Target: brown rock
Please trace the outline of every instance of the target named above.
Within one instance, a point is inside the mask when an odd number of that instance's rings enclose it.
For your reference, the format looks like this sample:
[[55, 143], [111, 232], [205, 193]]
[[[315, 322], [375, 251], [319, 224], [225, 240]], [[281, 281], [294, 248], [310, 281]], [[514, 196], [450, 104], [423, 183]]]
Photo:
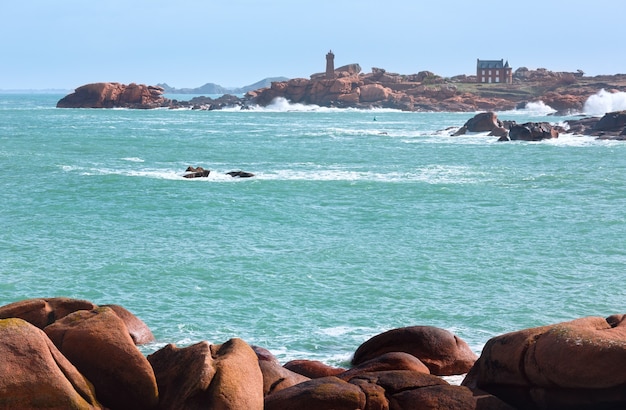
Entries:
[[488, 341], [479, 359], [462, 383], [473, 389], [478, 388], [496, 395], [521, 408], [570, 408], [583, 409], [606, 408], [626, 408], [626, 373], [623, 368], [626, 358], [626, 322], [620, 320], [620, 316], [613, 316], [611, 323], [600, 317], [589, 317], [559, 324], [528, 329], [495, 337]]
[[419, 410], [470, 410], [474, 409], [479, 410], [515, 410], [515, 408], [507, 404], [496, 397], [491, 395], [486, 395], [476, 396], [470, 389], [461, 386], [443, 385], [438, 385], [402, 391], [393, 395], [390, 399], [390, 404], [389, 409], [395, 410], [413, 409], [419, 403]]
[[158, 394], [156, 381], [152, 368], [147, 360], [136, 347], [123, 320], [111, 308], [103, 307], [91, 311], [81, 310], [68, 315], [45, 328], [45, 332], [57, 347], [94, 385], [99, 399], [105, 406], [117, 409], [153, 409], [158, 403]]
[[338, 375], [346, 371], [346, 369], [333, 367], [316, 360], [294, 360], [287, 362], [284, 366], [285, 368], [309, 378], [317, 378]]
[[98, 307], [89, 301], [67, 298], [47, 298], [45, 299], [28, 299], [16, 302], [0, 307], [0, 319], [9, 318], [20, 318], [41, 329], [75, 311], [80, 310], [90, 310]]
[[94, 388], [89, 382], [58, 350], [42, 330], [19, 318], [0, 319], [0, 409], [30, 409], [41, 408], [62, 410], [67, 409], [104, 409], [96, 399]]
[[336, 376], [344, 380], [348, 380], [358, 375], [366, 373], [395, 370], [407, 370], [420, 373], [430, 374], [429, 368], [416, 357], [408, 353], [400, 352], [389, 352], [363, 362], [356, 366]]
[[360, 87], [360, 102], [374, 102], [388, 99], [391, 90], [379, 84], [367, 84]]
[[397, 370], [366, 373], [350, 379], [350, 383], [357, 385], [366, 393], [368, 405], [376, 404], [368, 408], [399, 410], [414, 409], [469, 410], [473, 409], [494, 410], [513, 410], [513, 408], [494, 396], [484, 392], [475, 393], [466, 387], [452, 386], [442, 379], [438, 377], [424, 373], [407, 370]]
[[161, 396], [160, 408], [169, 410], [218, 409], [262, 409], [263, 401], [263, 377], [257, 362], [257, 358], [251, 347], [239, 339], [232, 339], [221, 345], [211, 345], [204, 341], [185, 348], [179, 348], [171, 344], [148, 356], [148, 360], [153, 366], [157, 379]]
[[274, 355], [266, 349], [256, 346], [252, 346], [257, 355], [258, 361], [263, 377], [263, 395], [265, 396], [303, 382], [310, 380], [310, 378], [282, 366]]
[[179, 348], [172, 344], [169, 344], [148, 356], [148, 360], [152, 366], [156, 377], [160, 397], [159, 408], [172, 410], [181, 409], [201, 409], [209, 407], [210, 397], [207, 392], [216, 370], [212, 366], [210, 346], [207, 342], [201, 342], [184, 348]]
[[[557, 130], [549, 124], [544, 122], [540, 123], [532, 123], [531, 122], [518, 125], [511, 125], [507, 139], [508, 140], [538, 141], [546, 139], [558, 138], [559, 134]], [[500, 140], [505, 140], [501, 138]]]
[[498, 121], [497, 116], [494, 112], [484, 112], [475, 115], [474, 117], [467, 121], [465, 125], [469, 132], [487, 132], [491, 131], [495, 128], [501, 127], [501, 123]]
[[140, 85], [133, 83], [128, 85], [117, 83], [106, 83], [102, 82], [83, 85], [57, 102], [57, 108], [136, 108], [143, 109], [156, 108], [168, 105], [171, 102], [162, 96], [164, 89], [160, 87]]
[[599, 131], [615, 131], [617, 130], [622, 131], [626, 125], [626, 111], [619, 111], [615, 112], [606, 113], [594, 126], [594, 130]]
[[110, 307], [115, 313], [124, 323], [135, 345], [139, 345], [153, 342], [155, 339], [153, 334], [149, 328], [144, 322], [122, 306], [112, 304], [102, 305], [99, 307]]
[[364, 343], [357, 349], [352, 360], [354, 366], [389, 352], [405, 352], [411, 354], [421, 360], [429, 369], [432, 374], [443, 376], [466, 373], [472, 366], [477, 357], [463, 340], [446, 330], [430, 326], [414, 326], [410, 327], [397, 328], [375, 336]]
[[265, 399], [265, 410], [345, 410], [366, 409], [366, 397], [364, 393], [358, 386], [344, 381], [333, 376], [328, 377], [313, 379], [296, 385], [269, 395]]

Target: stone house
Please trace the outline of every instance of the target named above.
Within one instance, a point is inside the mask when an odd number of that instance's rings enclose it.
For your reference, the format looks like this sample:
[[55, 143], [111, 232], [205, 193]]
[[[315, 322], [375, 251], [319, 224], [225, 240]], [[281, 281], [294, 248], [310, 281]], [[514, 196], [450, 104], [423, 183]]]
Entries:
[[477, 59], [476, 80], [479, 83], [512, 83], [512, 69], [509, 65], [508, 61], [504, 62], [504, 60], [483, 60]]

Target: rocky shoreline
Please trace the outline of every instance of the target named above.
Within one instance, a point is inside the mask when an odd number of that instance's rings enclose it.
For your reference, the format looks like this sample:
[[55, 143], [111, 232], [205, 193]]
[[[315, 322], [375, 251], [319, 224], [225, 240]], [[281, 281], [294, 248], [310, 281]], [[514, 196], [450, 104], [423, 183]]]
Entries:
[[[412, 326], [389, 330], [366, 341], [354, 352], [349, 369], [331, 367], [319, 361], [295, 360], [283, 365], [264, 347], [250, 345], [241, 339], [233, 338], [221, 344], [211, 344], [205, 341], [181, 348], [170, 344], [145, 357], [136, 346], [154, 341], [153, 334], [143, 321], [119, 305], [96, 305], [90, 301], [64, 298], [23, 300], [0, 307], [0, 409], [237, 409], [323, 410], [328, 409], [460, 409], [614, 409], [626, 407], [626, 315], [614, 315], [607, 318], [591, 317], [504, 334], [488, 341], [479, 357], [457, 336], [446, 330], [430, 326]], [[461, 385], [451, 385], [441, 377], [450, 375], [466, 375]]]
[[450, 112], [502, 111], [523, 108], [527, 103], [542, 101], [561, 114], [579, 113], [588, 99], [602, 90], [610, 93], [626, 92], [626, 74], [585, 77], [582, 72], [554, 72], [544, 69], [530, 70], [524, 67], [518, 68], [513, 75], [511, 83], [478, 83], [475, 76], [459, 75], [447, 79], [427, 71], [407, 75], [388, 72], [380, 68], [372, 68], [371, 73], [362, 73], [359, 64], [350, 64], [336, 69], [332, 74], [312, 74], [309, 79], [297, 78], [281, 81], [273, 81], [270, 86], [248, 91], [242, 98], [226, 94], [219, 98], [197, 97], [187, 102], [163, 98], [164, 87], [138, 84], [102, 83], [85, 84], [58, 102], [57, 108], [107, 108], [118, 107], [147, 109], [160, 107], [211, 110], [233, 107], [247, 108], [252, 105], [267, 106], [277, 98], [283, 98], [293, 103], [312, 104], [327, 107], [370, 109], [375, 108], [389, 108], [407, 111]]
[[[381, 69], [370, 75], [360, 75], [357, 64], [338, 69], [337, 78], [329, 79], [312, 76], [312, 80], [298, 79], [272, 83], [271, 87], [248, 92], [243, 98], [227, 94], [215, 99], [208, 97], [195, 97], [188, 101], [181, 101], [165, 98], [161, 87], [138, 84], [94, 83], [82, 86], [57, 102], [57, 108], [112, 108], [151, 109], [158, 108], [204, 110], [218, 110], [226, 108], [248, 109], [252, 106], [267, 106], [278, 98], [284, 98], [292, 102], [344, 108], [358, 108], [365, 109], [380, 107], [409, 111], [490, 112], [519, 108], [532, 101], [542, 101], [563, 113], [580, 112], [585, 101], [600, 90], [600, 86], [610, 86], [613, 92], [626, 92], [626, 75], [610, 76], [605, 82], [580, 84], [580, 77], [566, 76], [562, 73], [542, 74], [549, 79], [540, 81], [542, 91], [532, 95], [514, 93], [511, 85], [487, 85], [471, 83], [464, 83], [466, 87], [472, 86], [474, 91], [459, 93], [458, 87], [445, 83], [439, 84], [432, 73], [421, 73], [410, 78], [412, 82], [398, 82], [404, 78], [387, 74]], [[567, 121], [566, 127], [557, 128], [547, 123], [518, 125], [509, 121], [498, 124], [495, 120], [493, 128], [475, 130], [465, 124], [457, 135], [461, 135], [465, 132], [489, 131], [503, 140], [536, 140], [558, 137], [558, 132], [592, 136], [604, 139], [626, 140], [626, 111], [616, 111], [605, 114], [603, 118], [589, 117]], [[491, 87], [489, 95], [481, 86], [505, 87], [508, 93], [494, 93], [498, 88]], [[437, 84], [436, 88], [428, 88], [424, 83], [429, 81]], [[394, 91], [393, 84], [404, 90]], [[527, 74], [532, 80], [537, 74]], [[537, 88], [536, 79], [532, 87]], [[557, 85], [548, 86], [556, 81]]]

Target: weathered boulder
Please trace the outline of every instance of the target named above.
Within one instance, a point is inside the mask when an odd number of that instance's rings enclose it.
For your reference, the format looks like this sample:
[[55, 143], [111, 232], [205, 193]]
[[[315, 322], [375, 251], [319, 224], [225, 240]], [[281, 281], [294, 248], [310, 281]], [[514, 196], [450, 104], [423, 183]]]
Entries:
[[528, 329], [494, 337], [487, 342], [479, 359], [463, 381], [463, 385], [473, 389], [481, 389], [497, 396], [521, 409], [566, 409], [626, 408], [626, 373], [623, 368], [626, 361], [626, 323], [620, 314], [606, 319], [595, 317], [584, 318], [558, 324]]
[[147, 357], [153, 367], [157, 378], [161, 399], [159, 408], [168, 410], [183, 409], [187, 410], [200, 409], [262, 409], [263, 401], [263, 376], [258, 365], [256, 354], [249, 345], [239, 339], [232, 339], [221, 345], [211, 345], [205, 341], [183, 348], [179, 348], [170, 344]]
[[357, 365], [388, 352], [406, 352], [416, 357], [426, 365], [432, 374], [443, 376], [447, 375], [464, 374], [471, 368], [477, 358], [476, 354], [470, 349], [466, 342], [447, 330], [431, 326], [414, 326], [394, 329], [375, 336], [370, 339], [357, 348], [352, 360], [352, 365]]
[[452, 135], [456, 136], [465, 134], [467, 132], [489, 132], [495, 129], [501, 128], [503, 127], [502, 122], [497, 119], [496, 113], [489, 111], [491, 112], [482, 112], [477, 114], [471, 118], [457, 131]]
[[446, 381], [438, 377], [424, 373], [403, 370], [399, 371], [386, 371], [367, 373], [352, 378], [349, 382], [358, 386], [366, 393], [368, 405], [374, 405], [367, 408], [398, 410], [416, 409], [433, 410], [470, 410], [474, 409], [491, 410], [514, 410], [513, 408], [494, 396], [483, 392], [476, 394], [466, 387], [449, 385]]
[[58, 350], [42, 330], [24, 320], [17, 318], [0, 319], [0, 409], [30, 409], [41, 408], [62, 410], [67, 409], [101, 409], [105, 408], [97, 401], [93, 386]]
[[558, 138], [559, 132], [549, 124], [544, 122], [540, 123], [528, 122], [520, 125], [516, 124], [511, 126], [508, 136], [501, 137], [499, 141], [519, 140], [528, 141], [538, 141], [546, 139]]
[[333, 367], [316, 360], [293, 360], [288, 362], [284, 366], [285, 368], [309, 378], [316, 378], [339, 375], [347, 370], [342, 368]]
[[115, 313], [124, 323], [135, 345], [139, 345], [149, 343], [155, 340], [154, 336], [149, 327], [140, 319], [122, 306], [113, 304], [106, 304], [99, 307], [110, 307]]
[[263, 395], [265, 396], [311, 379], [303, 374], [300, 374], [282, 366], [274, 355], [266, 349], [256, 346], [252, 346], [257, 355], [259, 367], [260, 367], [263, 377]]
[[626, 111], [618, 111], [614, 112], [606, 113], [600, 120], [596, 122], [593, 128], [596, 131], [617, 131], [622, 132], [626, 126]]
[[27, 299], [9, 304], [0, 307], [0, 319], [11, 318], [20, 318], [41, 329], [53, 323], [54, 321], [62, 318], [69, 314], [78, 310], [91, 310], [96, 308], [97, 306], [91, 302], [84, 300], [58, 297], [58, 298]]
[[400, 352], [389, 352], [363, 362], [356, 366], [336, 376], [344, 380], [349, 380], [354, 377], [361, 374], [375, 372], [397, 370], [407, 370], [419, 373], [431, 374], [427, 366], [416, 357], [408, 353]]
[[232, 176], [231, 177], [245, 178], [249, 178], [254, 176], [254, 174], [249, 172], [243, 171], [230, 171], [225, 174]]
[[196, 167], [190, 166], [185, 170], [186, 174], [183, 175], [184, 178], [193, 178], [208, 177], [210, 173], [210, 170], [207, 170], [200, 166]]
[[513, 410], [510, 406], [493, 396], [485, 393], [475, 394], [468, 388], [460, 386], [452, 386], [442, 379], [429, 374], [407, 370], [396, 370], [362, 373], [345, 380], [332, 376], [314, 379], [291, 387], [266, 397], [265, 402], [265, 409], [297, 410], [356, 409], [386, 409], [393, 410], [424, 409], [469, 410], [473, 409], [496, 410]]
[[306, 381], [266, 396], [264, 404], [264, 410], [343, 410], [366, 409], [366, 397], [364, 392], [357, 386], [332, 376]]
[[360, 102], [375, 102], [385, 100], [389, 97], [391, 90], [387, 88], [380, 84], [367, 84], [360, 87]]
[[110, 307], [101, 307], [90, 311], [82, 310], [70, 314], [43, 329], [50, 339], [71, 363], [94, 384], [97, 394], [98, 400], [108, 407], [119, 409], [153, 409], [158, 403], [158, 394], [156, 380], [152, 368], [147, 360], [136, 347], [123, 320]]
[[169, 105], [171, 101], [162, 96], [164, 90], [162, 87], [131, 83], [127, 85], [113, 82], [102, 82], [83, 85], [57, 102], [56, 108], [123, 108], [148, 109], [162, 107]]

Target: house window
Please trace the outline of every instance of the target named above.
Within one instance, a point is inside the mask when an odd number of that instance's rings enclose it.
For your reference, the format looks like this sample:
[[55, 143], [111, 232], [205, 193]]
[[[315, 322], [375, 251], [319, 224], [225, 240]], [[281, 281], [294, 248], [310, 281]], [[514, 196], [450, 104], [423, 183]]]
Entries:
[[500, 82], [500, 78], [498, 77], [496, 77], [495, 80], [496, 83], [499, 83]]
[[485, 75], [485, 70], [482, 70], [482, 75]]
[[492, 75], [492, 71], [490, 69], [489, 71], [489, 75], [491, 76]]

